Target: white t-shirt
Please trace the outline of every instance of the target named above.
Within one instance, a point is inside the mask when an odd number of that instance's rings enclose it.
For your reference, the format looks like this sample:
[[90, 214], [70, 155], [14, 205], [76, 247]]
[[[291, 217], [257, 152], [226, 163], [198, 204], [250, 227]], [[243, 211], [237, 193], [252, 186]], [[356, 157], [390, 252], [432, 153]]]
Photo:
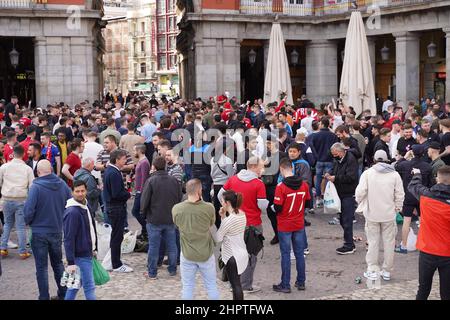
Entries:
[[[104, 150], [103, 146], [98, 143], [94, 142], [87, 142], [86, 141], [84, 150], [82, 155], [82, 159], [91, 158], [96, 162], [98, 154], [102, 151]], [[94, 169], [92, 173], [95, 178], [100, 179], [102, 174], [98, 171]]]

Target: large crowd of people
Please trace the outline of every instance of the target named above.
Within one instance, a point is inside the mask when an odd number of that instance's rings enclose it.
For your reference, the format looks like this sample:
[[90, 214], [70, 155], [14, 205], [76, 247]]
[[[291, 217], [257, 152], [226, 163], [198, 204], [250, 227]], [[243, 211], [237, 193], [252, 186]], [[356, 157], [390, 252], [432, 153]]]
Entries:
[[[275, 292], [291, 293], [291, 260], [296, 259], [295, 289], [306, 290], [305, 258], [309, 251], [306, 229], [311, 223], [304, 217], [319, 213], [327, 203], [324, 195], [327, 184], [335, 186], [341, 205], [338, 215], [329, 224], [340, 224], [343, 230], [343, 244], [336, 249], [338, 255], [354, 254], [356, 249], [353, 228], [356, 212], [364, 213], [367, 242], [367, 279], [390, 281], [393, 271], [395, 253], [408, 254], [407, 243], [411, 223], [418, 222], [419, 280], [417, 299], [428, 299], [434, 273], [439, 270], [441, 299], [450, 299], [450, 102], [442, 106], [429, 98], [403, 106], [389, 99], [379, 101], [379, 112], [375, 115], [368, 109], [359, 114], [341, 102], [318, 106], [303, 96], [290, 106], [282, 96], [279, 102], [265, 103], [260, 99], [242, 104], [226, 93], [206, 100], [199, 98], [192, 101], [131, 95], [120, 97], [108, 94], [102, 101], [84, 101], [71, 107], [63, 102], [30, 109], [21, 105], [15, 95], [8, 101], [0, 100], [2, 126], [0, 142], [0, 180], [3, 230], [0, 247], [1, 259], [15, 259], [13, 248], [17, 248], [20, 260], [34, 256], [39, 299], [49, 299], [48, 256], [58, 288], [57, 299], [74, 299], [78, 289], [62, 287], [60, 281], [65, 269], [69, 274], [79, 270], [86, 299], [96, 299], [92, 268], [97, 249], [96, 220], [111, 225], [111, 272], [131, 273], [134, 269], [121, 261], [121, 245], [128, 228], [128, 203], [133, 199], [131, 214], [140, 224], [139, 244], [148, 252], [148, 269], [144, 277], [156, 281], [162, 264], [168, 264], [169, 276], [175, 276], [180, 268], [183, 299], [193, 299], [196, 275], [199, 270], [210, 299], [218, 299], [216, 263], [222, 268], [222, 278], [229, 281], [235, 301], [261, 289], [252, 282], [263, 237], [262, 216], [266, 212], [275, 234], [269, 245], [279, 245], [281, 258], [281, 281], [273, 286]], [[401, 241], [396, 245], [397, 214], [402, 214]], [[378, 258], [381, 241], [384, 249], [384, 263], [379, 267]], [[17, 233], [18, 245], [9, 240], [13, 230]], [[214, 249], [221, 242], [219, 262], [215, 257]]]

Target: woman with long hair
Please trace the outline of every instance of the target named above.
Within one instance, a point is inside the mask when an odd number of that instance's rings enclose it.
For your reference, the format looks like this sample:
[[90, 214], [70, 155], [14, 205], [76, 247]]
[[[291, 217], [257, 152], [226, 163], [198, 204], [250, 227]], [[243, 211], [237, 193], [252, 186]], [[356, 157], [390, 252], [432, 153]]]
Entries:
[[233, 296], [233, 300], [243, 300], [244, 296], [240, 280], [240, 276], [245, 270], [249, 260], [245, 242], [244, 241], [244, 236], [246, 224], [246, 217], [244, 212], [240, 210], [242, 203], [242, 195], [231, 190], [223, 193], [222, 198], [222, 207], [219, 212], [222, 220], [220, 227], [216, 235], [216, 242], [222, 242], [221, 252], [222, 260], [225, 265], [225, 271], [232, 287]]

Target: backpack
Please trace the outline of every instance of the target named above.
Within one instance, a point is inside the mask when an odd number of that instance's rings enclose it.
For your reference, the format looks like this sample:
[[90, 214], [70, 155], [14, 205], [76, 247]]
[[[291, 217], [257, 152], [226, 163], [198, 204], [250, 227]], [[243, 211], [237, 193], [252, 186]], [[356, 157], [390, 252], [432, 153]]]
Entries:
[[265, 239], [263, 236], [262, 232], [253, 226], [246, 227], [246, 228], [244, 236], [244, 240], [246, 244], [247, 250], [248, 253], [256, 256], [262, 250], [264, 246], [263, 242]]

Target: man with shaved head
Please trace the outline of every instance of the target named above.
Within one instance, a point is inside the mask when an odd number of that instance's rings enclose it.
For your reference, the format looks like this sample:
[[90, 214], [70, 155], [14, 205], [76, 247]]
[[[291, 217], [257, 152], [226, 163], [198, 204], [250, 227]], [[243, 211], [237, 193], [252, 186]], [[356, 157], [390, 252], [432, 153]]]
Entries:
[[71, 192], [66, 183], [53, 173], [52, 164], [47, 160], [40, 160], [37, 165], [37, 172], [38, 176], [30, 187], [29, 194], [24, 206], [24, 216], [26, 224], [31, 226], [32, 232], [32, 249], [35, 260], [37, 281], [39, 290], [39, 300], [50, 300], [48, 278], [48, 258], [50, 258], [55, 280], [58, 288], [58, 295], [54, 299], [64, 300], [66, 288], [60, 286], [60, 280], [64, 271], [64, 266], [62, 260], [62, 232], [63, 216], [67, 200], [71, 198]]

